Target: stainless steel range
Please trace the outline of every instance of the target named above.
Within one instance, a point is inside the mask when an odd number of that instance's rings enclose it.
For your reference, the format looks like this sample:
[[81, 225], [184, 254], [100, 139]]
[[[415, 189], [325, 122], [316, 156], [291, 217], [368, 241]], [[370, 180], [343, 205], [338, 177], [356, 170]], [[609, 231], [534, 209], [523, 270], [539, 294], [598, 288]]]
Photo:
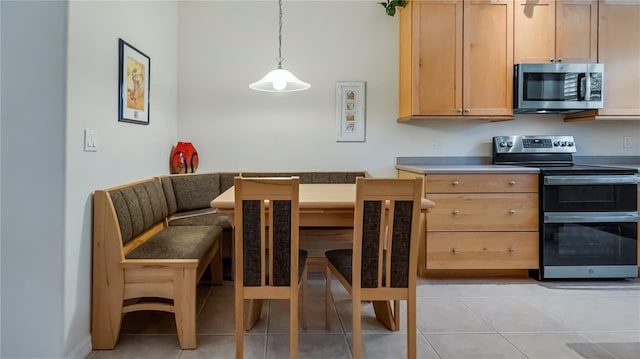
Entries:
[[638, 219], [637, 186], [639, 179], [637, 169], [573, 164], [573, 154], [577, 151], [573, 136], [498, 136], [493, 138], [493, 163], [536, 167], [540, 169], [539, 181], [540, 235], [540, 269], [534, 275], [540, 279], [553, 278], [636, 278], [638, 274], [637, 248], [638, 244]]

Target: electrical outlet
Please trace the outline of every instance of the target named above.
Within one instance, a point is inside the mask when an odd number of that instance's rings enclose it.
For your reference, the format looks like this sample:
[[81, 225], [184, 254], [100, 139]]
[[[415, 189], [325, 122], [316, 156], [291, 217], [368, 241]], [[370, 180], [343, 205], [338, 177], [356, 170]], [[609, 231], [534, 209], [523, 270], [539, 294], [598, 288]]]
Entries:
[[623, 139], [623, 148], [628, 149], [633, 147], [633, 144], [632, 137], [628, 136], [624, 136]]
[[441, 149], [442, 145], [441, 140], [441, 138], [437, 137], [435, 137], [434, 140], [434, 149]]

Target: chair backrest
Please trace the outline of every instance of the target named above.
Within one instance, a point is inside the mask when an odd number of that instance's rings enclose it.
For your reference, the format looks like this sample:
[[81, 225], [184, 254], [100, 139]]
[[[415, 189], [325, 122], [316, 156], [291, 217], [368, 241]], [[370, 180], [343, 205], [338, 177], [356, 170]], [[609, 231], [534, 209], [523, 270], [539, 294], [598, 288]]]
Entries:
[[356, 178], [356, 199], [354, 217], [354, 241], [352, 283], [353, 288], [407, 288], [415, 279], [417, 268], [421, 202], [422, 179], [394, 179]]
[[246, 178], [236, 177], [234, 182], [235, 190], [235, 206], [236, 280], [242, 277], [242, 282], [245, 287], [259, 287], [270, 286], [288, 287], [292, 283], [296, 284], [298, 279], [299, 235], [299, 177], [283, 178]]

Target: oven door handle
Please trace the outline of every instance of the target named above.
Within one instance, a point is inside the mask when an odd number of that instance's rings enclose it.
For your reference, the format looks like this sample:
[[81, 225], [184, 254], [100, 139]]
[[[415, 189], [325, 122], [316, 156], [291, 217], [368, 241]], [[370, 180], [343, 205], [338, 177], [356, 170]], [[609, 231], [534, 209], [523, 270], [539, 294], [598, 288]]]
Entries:
[[544, 176], [544, 185], [607, 185], [630, 184], [636, 184], [640, 183], [640, 177], [633, 175], [593, 175], [589, 176], [585, 175], [577, 175], [573, 176]]
[[544, 223], [629, 223], [638, 222], [640, 218], [637, 212], [544, 212]]

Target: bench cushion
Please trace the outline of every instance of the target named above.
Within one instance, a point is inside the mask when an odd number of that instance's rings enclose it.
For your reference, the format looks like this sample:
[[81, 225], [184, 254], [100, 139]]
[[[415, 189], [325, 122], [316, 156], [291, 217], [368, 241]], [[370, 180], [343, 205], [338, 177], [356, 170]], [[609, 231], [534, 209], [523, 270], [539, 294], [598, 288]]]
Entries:
[[222, 228], [217, 226], [169, 226], [150, 238], [130, 253], [126, 255], [126, 259], [201, 259], [208, 252], [215, 241], [222, 239]]
[[160, 184], [156, 179], [152, 179], [129, 186], [109, 191], [109, 195], [113, 204], [119, 224], [123, 244], [127, 242], [158, 223], [164, 220], [168, 214], [168, 210], [163, 190]]
[[217, 213], [210, 213], [189, 215], [188, 213], [181, 213], [180, 216], [169, 220], [169, 226], [181, 226], [204, 225], [213, 225], [222, 227], [225, 230], [230, 230], [232, 226], [228, 216]]

